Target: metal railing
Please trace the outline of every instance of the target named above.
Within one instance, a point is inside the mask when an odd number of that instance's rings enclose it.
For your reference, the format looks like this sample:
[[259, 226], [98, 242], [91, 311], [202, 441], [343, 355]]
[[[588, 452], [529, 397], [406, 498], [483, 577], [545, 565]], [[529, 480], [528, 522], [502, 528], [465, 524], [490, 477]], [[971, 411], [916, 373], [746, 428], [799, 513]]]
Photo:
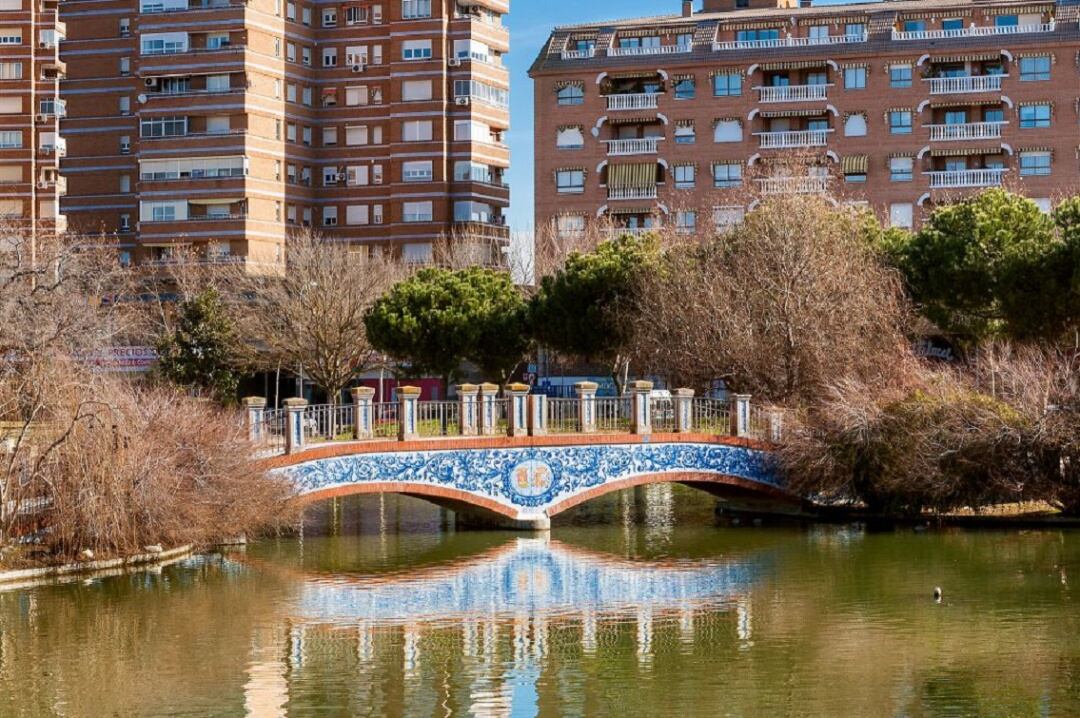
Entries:
[[649, 137], [647, 138], [639, 138], [608, 140], [605, 141], [607, 145], [607, 154], [610, 156], [622, 156], [648, 154], [656, 154], [658, 151], [658, 144], [662, 137]]
[[825, 193], [828, 189], [829, 177], [822, 177], [805, 176], [801, 177], [777, 177], [763, 178], [757, 180], [762, 192], [767, 195], [782, 194], [816, 194]]
[[614, 188], [608, 187], [608, 200], [649, 200], [657, 198], [657, 187], [641, 188]]
[[822, 130], [810, 130], [767, 132], [754, 133], [759, 137], [759, 147], [767, 149], [790, 148], [822, 146], [827, 144], [828, 136], [833, 130], [829, 129]]
[[658, 99], [661, 93], [635, 93], [633, 94], [615, 94], [607, 95], [607, 109], [611, 111], [657, 109], [658, 105]]
[[977, 169], [961, 170], [931, 171], [923, 173], [929, 178], [931, 189], [983, 187], [1000, 185], [1006, 169], [1002, 168], [994, 169]]
[[1047, 23], [1007, 26], [977, 26], [973, 25], [963, 28], [935, 30], [902, 31], [893, 29], [892, 36], [893, 41], [919, 41], [973, 37], [1053, 32], [1056, 26], [1053, 20]]
[[673, 399], [669, 398], [661, 398], [657, 397], [649, 400], [650, 405], [651, 427], [654, 432], [665, 433], [670, 433], [676, 431], [675, 403]]
[[991, 122], [981, 122], [926, 125], [930, 130], [930, 141], [958, 141], [996, 139], [1001, 137], [1002, 127], [1008, 123], [1004, 121], [995, 121]]
[[460, 434], [460, 418], [459, 401], [429, 401], [417, 403], [417, 434], [422, 437], [451, 436]]
[[867, 42], [868, 34], [861, 34], [848, 34], [811, 37], [795, 37], [789, 36], [781, 38], [754, 40], [717, 41], [712, 44], [713, 51], [760, 49], [846, 44]]
[[986, 92], [996, 92], [1001, 91], [1002, 79], [1008, 75], [978, 75], [974, 76], [925, 78], [929, 85], [929, 94], [956, 94]]
[[600, 432], [625, 432], [630, 430], [633, 407], [631, 397], [595, 397], [594, 402], [596, 430]]
[[692, 52], [693, 48], [692, 44], [686, 43], [678, 43], [670, 45], [639, 46], [631, 47], [612, 47], [608, 49], [607, 55], [611, 57], [629, 57], [686, 53]]
[[582, 50], [563, 50], [561, 54], [561, 59], [565, 61], [571, 60], [590, 59], [596, 56], [596, 47], [590, 47]]
[[381, 402], [372, 404], [372, 430], [375, 438], [396, 438], [399, 433], [399, 405], [395, 402]]
[[790, 102], [823, 101], [827, 99], [827, 91], [830, 84], [811, 84], [807, 85], [771, 86], [759, 86], [754, 88], [759, 93], [759, 102], [764, 103]]
[[546, 402], [548, 414], [548, 432], [554, 434], [578, 433], [580, 427], [579, 423], [578, 400], [569, 398], [548, 398]]
[[693, 399], [691, 411], [692, 426], [695, 432], [719, 434], [726, 434], [731, 432], [731, 410], [729, 401], [702, 397]]

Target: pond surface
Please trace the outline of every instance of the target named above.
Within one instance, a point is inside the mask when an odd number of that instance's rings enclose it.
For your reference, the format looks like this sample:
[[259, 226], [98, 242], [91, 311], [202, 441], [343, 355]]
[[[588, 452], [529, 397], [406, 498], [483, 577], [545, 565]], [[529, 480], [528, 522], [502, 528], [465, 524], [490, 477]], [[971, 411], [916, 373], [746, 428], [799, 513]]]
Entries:
[[[680, 488], [656, 486], [611, 496], [585, 506], [544, 540], [505, 533], [454, 531], [452, 516], [420, 501], [390, 496], [346, 500], [313, 508], [302, 537], [263, 541], [240, 551], [201, 557], [150, 572], [0, 592], [0, 716], [268, 716], [828, 716], [1080, 716], [1080, 532], [867, 532], [854, 528], [721, 528], [713, 523], [712, 501]], [[937, 585], [945, 592], [940, 604], [931, 595]]]

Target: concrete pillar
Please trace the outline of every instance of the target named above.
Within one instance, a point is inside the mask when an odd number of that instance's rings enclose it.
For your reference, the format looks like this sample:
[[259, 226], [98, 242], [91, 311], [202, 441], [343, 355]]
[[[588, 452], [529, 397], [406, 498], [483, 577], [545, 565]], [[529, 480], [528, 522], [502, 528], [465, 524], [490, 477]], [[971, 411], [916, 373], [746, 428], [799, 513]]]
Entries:
[[769, 439], [774, 442], [779, 442], [783, 439], [784, 429], [784, 411], [780, 408], [773, 407], [769, 411]]
[[528, 431], [530, 436], [542, 436], [547, 434], [548, 425], [547, 402], [547, 396], [543, 394], [531, 394], [527, 396], [529, 416], [528, 417]]
[[578, 428], [581, 433], [595, 433], [597, 429], [596, 402], [596, 393], [599, 386], [594, 382], [576, 382], [575, 389], [578, 399]]
[[246, 414], [245, 419], [249, 440], [254, 443], [261, 441], [264, 437], [264, 421], [266, 402], [265, 398], [259, 397], [247, 397], [243, 399]]
[[398, 434], [399, 441], [410, 441], [419, 438], [418, 421], [418, 403], [422, 388], [410, 386], [401, 386], [397, 388], [398, 400], [398, 417], [399, 421]]
[[306, 443], [303, 421], [303, 415], [308, 403], [304, 398], [291, 398], [285, 400], [284, 404], [286, 409], [286, 455], [302, 451]]
[[353, 387], [350, 392], [353, 401], [354, 417], [353, 435], [355, 440], [369, 439], [373, 437], [373, 400], [376, 389], [368, 387]]
[[478, 398], [479, 387], [473, 384], [462, 384], [457, 386], [459, 409], [459, 433], [464, 436], [475, 436], [478, 432], [479, 421]]
[[751, 395], [738, 394], [731, 397], [731, 412], [732, 434], [737, 437], [745, 437], [749, 436], [750, 430], [750, 405]]
[[479, 418], [480, 435], [491, 436], [496, 434], [498, 417], [496, 404], [499, 387], [495, 384], [484, 383], [479, 386]]
[[675, 424], [675, 431], [678, 433], [689, 433], [693, 431], [693, 414], [692, 410], [693, 404], [694, 390], [686, 388], [680, 388], [672, 391], [672, 396]]
[[528, 401], [529, 385], [516, 383], [507, 385], [504, 390], [508, 403], [508, 425], [507, 434], [511, 437], [527, 436], [528, 432]]
[[652, 415], [650, 397], [650, 393], [653, 387], [653, 383], [649, 381], [635, 381], [630, 383], [629, 390], [631, 394], [632, 408], [631, 433], [638, 435], [650, 435], [652, 431]]

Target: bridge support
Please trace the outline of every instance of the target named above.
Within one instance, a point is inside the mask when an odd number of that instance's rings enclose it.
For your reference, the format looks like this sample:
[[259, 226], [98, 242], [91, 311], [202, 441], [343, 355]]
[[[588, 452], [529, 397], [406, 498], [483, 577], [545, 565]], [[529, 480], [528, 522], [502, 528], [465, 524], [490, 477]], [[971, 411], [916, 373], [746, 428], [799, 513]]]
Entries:
[[243, 401], [246, 411], [246, 424], [248, 431], [249, 440], [253, 443], [257, 443], [261, 441], [263, 437], [263, 430], [266, 402], [265, 398], [259, 397], [247, 397]]
[[596, 402], [596, 395], [598, 388], [598, 383], [585, 381], [576, 383], [575, 388], [578, 398], [578, 425], [580, 433], [595, 433], [597, 429]]
[[303, 422], [304, 411], [308, 404], [304, 398], [291, 398], [284, 401], [286, 409], [286, 419], [285, 454], [296, 453], [303, 450], [306, 444], [306, 439]]
[[505, 389], [508, 403], [508, 425], [507, 434], [511, 437], [527, 436], [528, 430], [528, 398], [529, 386], [524, 384], [508, 384]]
[[462, 384], [457, 387], [459, 407], [459, 431], [462, 436], [475, 436], [478, 432], [478, 408], [477, 404], [479, 387], [474, 384]]
[[672, 392], [672, 396], [676, 433], [690, 433], [693, 429], [693, 421], [692, 406], [694, 394], [694, 390], [686, 388], [680, 388]]
[[650, 435], [652, 431], [652, 415], [650, 401], [650, 393], [653, 387], [653, 383], [649, 381], [633, 381], [630, 386], [632, 398], [632, 417], [631, 433], [639, 435]]
[[357, 440], [373, 438], [373, 426], [372, 405], [375, 389], [368, 387], [355, 387], [350, 390], [353, 402], [354, 416], [353, 436]]

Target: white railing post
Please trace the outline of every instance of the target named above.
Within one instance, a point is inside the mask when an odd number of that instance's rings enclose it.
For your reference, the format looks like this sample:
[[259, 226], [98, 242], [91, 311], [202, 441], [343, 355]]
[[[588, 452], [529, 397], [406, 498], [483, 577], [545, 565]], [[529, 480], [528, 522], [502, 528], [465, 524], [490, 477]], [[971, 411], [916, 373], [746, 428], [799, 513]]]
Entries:
[[686, 388], [679, 388], [672, 392], [672, 396], [675, 424], [675, 431], [678, 433], [689, 433], [693, 431], [693, 416], [692, 407], [695, 390]]
[[739, 437], [745, 437], [749, 435], [750, 431], [750, 406], [751, 396], [744, 394], [736, 394], [731, 399], [731, 409], [732, 435]]
[[528, 400], [529, 386], [525, 384], [515, 383], [505, 386], [505, 392], [508, 402], [508, 424], [507, 435], [513, 437], [526, 436], [528, 432], [529, 419], [528, 410]]
[[769, 436], [771, 441], [779, 443], [783, 439], [784, 426], [784, 412], [782, 408], [774, 407], [769, 410]]
[[419, 437], [418, 424], [418, 414], [417, 407], [421, 391], [421, 387], [407, 386], [401, 386], [397, 388], [398, 398], [398, 410], [399, 418], [398, 437], [399, 441], [408, 441], [415, 440]]
[[262, 397], [246, 397], [243, 401], [245, 408], [245, 419], [248, 432], [248, 437], [251, 442], [256, 443], [262, 440], [263, 434], [266, 399]]
[[548, 434], [548, 417], [547, 396], [543, 394], [531, 394], [527, 396], [529, 413], [528, 422], [528, 431], [530, 436], [542, 436]]
[[286, 432], [285, 451], [287, 455], [303, 450], [306, 443], [304, 428], [304, 412], [309, 403], [304, 398], [291, 398], [284, 401], [286, 412]]
[[479, 386], [479, 393], [480, 409], [479, 414], [480, 418], [479, 425], [480, 434], [486, 436], [491, 436], [496, 434], [497, 417], [495, 404], [499, 388], [497, 384], [484, 383]]
[[462, 384], [457, 387], [459, 407], [459, 433], [464, 436], [477, 436], [479, 426], [478, 395], [479, 387], [474, 384]]
[[353, 403], [353, 412], [354, 416], [353, 435], [355, 440], [370, 439], [374, 436], [373, 426], [372, 405], [375, 392], [375, 388], [367, 387], [355, 387], [350, 390]]
[[578, 428], [581, 433], [595, 433], [597, 428], [596, 405], [596, 394], [599, 386], [594, 382], [585, 381], [574, 384], [578, 400]]
[[652, 431], [652, 422], [650, 400], [650, 393], [653, 387], [653, 383], [649, 381], [635, 381], [630, 384], [630, 389], [632, 401], [632, 412], [631, 433], [638, 435], [650, 435]]

